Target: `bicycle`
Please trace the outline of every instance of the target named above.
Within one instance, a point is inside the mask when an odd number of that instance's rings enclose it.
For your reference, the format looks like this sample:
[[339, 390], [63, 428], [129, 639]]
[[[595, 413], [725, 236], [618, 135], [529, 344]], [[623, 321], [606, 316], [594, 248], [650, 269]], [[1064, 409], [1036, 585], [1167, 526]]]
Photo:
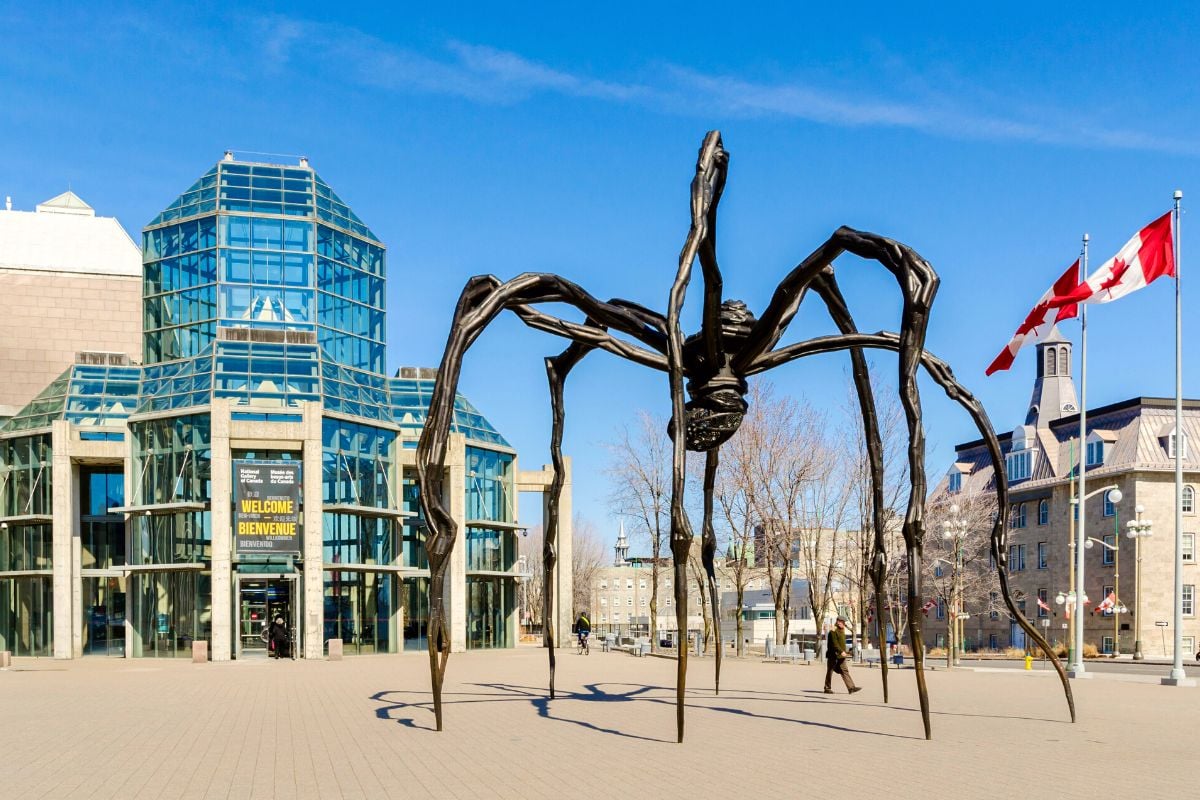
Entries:
[[577, 654], [590, 655], [590, 639], [589, 632], [580, 632], [577, 637]]

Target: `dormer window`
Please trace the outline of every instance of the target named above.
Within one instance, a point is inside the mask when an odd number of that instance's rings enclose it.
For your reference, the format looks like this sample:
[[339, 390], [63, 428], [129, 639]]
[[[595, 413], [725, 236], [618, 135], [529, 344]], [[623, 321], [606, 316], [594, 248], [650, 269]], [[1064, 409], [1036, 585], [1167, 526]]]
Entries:
[[952, 494], [959, 493], [962, 489], [964, 476], [969, 475], [972, 471], [973, 465], [968, 462], [956, 462], [950, 469], [947, 475], [948, 480], [947, 491]]
[[1035, 455], [1034, 444], [1034, 432], [1032, 426], [1020, 426], [1013, 433], [1010, 452], [1006, 457], [1006, 468], [1009, 481], [1014, 482], [1030, 478], [1033, 472]]
[[[1170, 421], [1165, 423], [1160, 429], [1158, 433], [1159, 441], [1166, 451], [1167, 458], [1174, 459], [1176, 454], [1176, 431], [1174, 421]], [[1182, 449], [1180, 453], [1180, 459], [1187, 460], [1189, 456], [1188, 452], [1189, 448], [1188, 436], [1185, 431], [1182, 440]]]
[[1086, 445], [1086, 466], [1090, 468], [1104, 465], [1112, 446], [1116, 443], [1118, 436], [1116, 432], [1108, 430], [1095, 429], [1088, 435]]

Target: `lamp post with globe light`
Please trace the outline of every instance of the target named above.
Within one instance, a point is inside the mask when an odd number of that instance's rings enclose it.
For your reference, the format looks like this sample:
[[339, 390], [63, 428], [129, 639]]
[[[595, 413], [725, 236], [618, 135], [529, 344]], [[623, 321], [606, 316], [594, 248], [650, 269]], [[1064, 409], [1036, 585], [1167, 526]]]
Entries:
[[1120, 599], [1119, 588], [1119, 534], [1115, 537], [1116, 545], [1111, 545], [1101, 539], [1088, 536], [1085, 542], [1085, 548], [1091, 549], [1095, 543], [1114, 553], [1114, 572], [1113, 605], [1110, 611], [1114, 618], [1114, 634], [1113, 651], [1110, 655], [1114, 658], [1119, 657], [1119, 623], [1120, 615], [1128, 612], [1127, 608]]
[[1135, 609], [1134, 613], [1135, 641], [1133, 658], [1140, 661], [1144, 658], [1140, 634], [1141, 606], [1140, 565], [1141, 564], [1140, 543], [1142, 539], [1153, 535], [1152, 520], [1142, 520], [1143, 506], [1139, 503], [1135, 508], [1136, 519], [1128, 522], [1126, 535], [1135, 541]]
[[1074, 604], [1074, 611], [1070, 619], [1071, 625], [1068, 666], [1070, 678], [1089, 677], [1083, 662], [1083, 643], [1084, 621], [1080, 616], [1083, 606], [1089, 601], [1084, 588], [1083, 560], [1075, 556], [1082, 552], [1078, 547], [1085, 541], [1086, 517], [1084, 501], [1099, 494], [1107, 493], [1109, 500], [1114, 506], [1121, 501], [1123, 496], [1116, 484], [1089, 491], [1081, 498], [1072, 497], [1070, 501], [1071, 507], [1070, 518], [1073, 529], [1078, 519], [1077, 531], [1073, 530], [1069, 544], [1070, 556], [1070, 591], [1064, 596], [1061, 592], [1056, 600], [1061, 604]]

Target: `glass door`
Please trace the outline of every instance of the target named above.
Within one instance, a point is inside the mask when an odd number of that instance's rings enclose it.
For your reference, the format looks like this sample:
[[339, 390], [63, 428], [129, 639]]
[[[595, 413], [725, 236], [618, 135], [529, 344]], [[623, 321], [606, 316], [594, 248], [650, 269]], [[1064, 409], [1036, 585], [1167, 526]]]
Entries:
[[126, 578], [122, 576], [86, 576], [82, 577], [83, 610], [82, 633], [84, 654], [123, 657], [125, 653]]
[[276, 645], [270, 641], [271, 622], [280, 618], [286, 630], [286, 641], [278, 643], [282, 657], [292, 657], [300, 643], [295, 624], [299, 618], [298, 599], [295, 589], [296, 581], [294, 576], [279, 576], [258, 575], [251, 577], [241, 577], [239, 581], [238, 625], [239, 657], [264, 657], [275, 654]]

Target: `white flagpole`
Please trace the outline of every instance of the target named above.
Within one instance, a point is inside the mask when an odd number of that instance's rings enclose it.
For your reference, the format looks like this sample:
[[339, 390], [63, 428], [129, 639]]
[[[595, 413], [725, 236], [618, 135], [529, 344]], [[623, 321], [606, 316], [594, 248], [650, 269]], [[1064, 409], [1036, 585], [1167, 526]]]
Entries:
[[1169, 677], [1162, 679], [1162, 684], [1178, 686], [1195, 686], [1196, 682], [1187, 678], [1182, 664], [1182, 610], [1183, 548], [1182, 491], [1183, 487], [1182, 460], [1183, 449], [1186, 445], [1182, 420], [1182, 333], [1181, 274], [1180, 209], [1182, 193], [1179, 189], [1174, 194], [1174, 234], [1176, 290], [1175, 295], [1176, 325], [1176, 371], [1175, 438], [1175, 546], [1173, 639], [1174, 659]]
[[[1086, 463], [1087, 375], [1087, 303], [1080, 303], [1081, 334], [1081, 370], [1080, 419], [1077, 505], [1068, 513], [1077, 513], [1076, 538], [1074, 555], [1076, 564], [1075, 606], [1073, 612], [1075, 616], [1073, 662], [1067, 666], [1071, 678], [1087, 677], [1083, 656], [1083, 648], [1085, 621], [1083, 614], [1084, 584], [1084, 545], [1086, 541], [1085, 506], [1083, 499], [1086, 495], [1085, 484]], [[1080, 262], [1079, 283], [1083, 283], [1087, 278], [1089, 234], [1085, 233], [1082, 239], [1082, 252]]]

